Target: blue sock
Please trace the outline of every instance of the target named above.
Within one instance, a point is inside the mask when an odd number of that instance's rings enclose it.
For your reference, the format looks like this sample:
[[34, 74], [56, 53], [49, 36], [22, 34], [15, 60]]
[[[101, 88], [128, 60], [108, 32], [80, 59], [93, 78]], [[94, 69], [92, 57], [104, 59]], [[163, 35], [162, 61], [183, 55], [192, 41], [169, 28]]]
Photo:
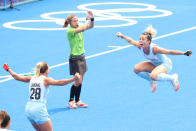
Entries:
[[137, 74], [137, 75], [149, 81], [151, 81], [150, 74], [149, 72], [140, 72], [138, 73]]
[[160, 73], [160, 74], [157, 79], [159, 81], [170, 81], [174, 80], [174, 79], [173, 75], [171, 75], [164, 73]]

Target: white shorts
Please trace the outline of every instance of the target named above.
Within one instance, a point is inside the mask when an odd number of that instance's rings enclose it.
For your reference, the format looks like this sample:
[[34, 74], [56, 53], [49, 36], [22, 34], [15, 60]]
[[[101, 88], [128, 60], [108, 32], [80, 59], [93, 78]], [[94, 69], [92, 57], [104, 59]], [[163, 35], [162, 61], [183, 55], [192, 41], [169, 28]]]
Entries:
[[34, 102], [28, 101], [30, 102], [27, 102], [25, 109], [26, 116], [32, 124], [37, 124], [39, 125], [44, 123], [50, 120], [49, 115], [47, 111], [46, 104], [39, 102]]
[[172, 70], [172, 61], [169, 59], [165, 60], [163, 63], [159, 63], [159, 64], [151, 62], [155, 67], [159, 66], [160, 65], [164, 66], [167, 70], [167, 74], [168, 73]]

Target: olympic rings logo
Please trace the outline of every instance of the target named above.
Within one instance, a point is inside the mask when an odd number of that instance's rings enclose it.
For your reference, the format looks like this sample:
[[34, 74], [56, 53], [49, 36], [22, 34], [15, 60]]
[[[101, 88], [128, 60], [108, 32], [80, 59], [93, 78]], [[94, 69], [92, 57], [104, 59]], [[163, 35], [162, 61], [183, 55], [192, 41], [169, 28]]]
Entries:
[[[2, 25], [6, 28], [22, 30], [65, 30], [68, 28], [62, 28], [63, 23], [65, 18], [55, 17], [53, 16], [58, 16], [64, 14], [78, 14], [82, 15], [86, 14], [86, 11], [89, 10], [93, 11], [94, 16], [97, 23], [96, 22], [95, 28], [105, 28], [114, 27], [129, 26], [139, 23], [135, 20], [137, 19], [154, 18], [163, 17], [167, 16], [172, 15], [172, 12], [167, 10], [157, 9], [155, 5], [149, 4], [139, 3], [119, 2], [106, 2], [102, 3], [95, 3], [83, 4], [76, 7], [82, 11], [67, 11], [55, 12], [45, 13], [40, 16], [42, 18], [46, 20], [24, 20], [8, 22]], [[40, 28], [25, 27], [17, 26], [17, 24], [23, 24], [25, 23], [55, 23], [55, 26], [61, 26], [58, 28], [44, 28], [38, 27]], [[91, 6], [96, 6], [96, 8], [100, 6], [108, 6], [109, 4], [109, 7], [117, 5], [118, 7], [123, 5], [127, 7], [126, 8], [122, 8], [104, 9], [100, 9], [87, 8]], [[127, 14], [132, 13], [136, 14], [142, 12], [155, 12], [159, 14], [155, 15], [143, 15], [145, 16], [137, 15], [124, 15]], [[8, 81], [14, 79], [9, 75], [5, 76], [0, 76], [0, 83]], [[98, 23], [102, 21], [111, 21], [109, 25], [99, 25]], [[58, 67], [69, 63], [67, 62], [50, 67], [50, 69]], [[78, 17], [80, 22], [81, 21], [86, 21], [86, 17]], [[24, 73], [20, 75], [30, 75], [34, 74], [34, 72], [30, 72], [28, 73]], [[116, 25], [112, 25], [110, 24], [115, 22], [114, 21], [118, 21]], [[97, 55], [93, 55], [88, 57], [89, 58], [97, 56]], [[121, 48], [112, 50], [113, 51], [118, 50]], [[118, 22], [122, 21], [126, 23], [120, 24], [123, 22]], [[98, 55], [102, 55], [103, 53], [98, 54]], [[126, 47], [122, 47], [122, 48], [126, 48], [127, 46]], [[112, 51], [107, 51], [110, 52]]]
[[[65, 30], [68, 28], [62, 28], [63, 23], [65, 18], [55, 17], [56, 16], [67, 14], [78, 14], [78, 16], [84, 15], [85, 14], [87, 10], [92, 10], [95, 17], [96, 23], [95, 28], [106, 28], [113, 27], [130, 26], [138, 23], [139, 22], [135, 19], [155, 18], [168, 16], [172, 14], [172, 12], [170, 11], [165, 10], [161, 9], [157, 9], [155, 5], [149, 4], [139, 3], [119, 2], [104, 2], [102, 3], [92, 3], [84, 4], [77, 6], [77, 8], [82, 11], [67, 11], [53, 12], [41, 14], [40, 17], [44, 19], [45, 20], [27, 20], [13, 21], [5, 23], [2, 25], [6, 28], [22, 30]], [[51, 23], [55, 24], [55, 27], [41, 28], [43, 27], [25, 27], [17, 26], [18, 24], [20, 25], [27, 24], [30, 23]], [[118, 23], [116, 24], [102, 25], [97, 24], [102, 22], [100, 21], [110, 21], [110, 23]], [[155, 15], [138, 15], [136, 14], [141, 14], [141, 12], [150, 13]], [[87, 19], [84, 17], [78, 17], [79, 21], [83, 22]], [[112, 6], [116, 6], [117, 4], [118, 8], [111, 8]], [[108, 6], [110, 9], [102, 9], [104, 8]], [[124, 8], [120, 8], [118, 7], [125, 6], [127, 6]], [[95, 7], [96, 9], [91, 8], [88, 7]], [[131, 14], [132, 12], [132, 15], [128, 15], [126, 14]], [[102, 8], [101, 9], [97, 9], [98, 8]], [[121, 21], [123, 22], [118, 22]], [[104, 22], [107, 23], [109, 22]]]

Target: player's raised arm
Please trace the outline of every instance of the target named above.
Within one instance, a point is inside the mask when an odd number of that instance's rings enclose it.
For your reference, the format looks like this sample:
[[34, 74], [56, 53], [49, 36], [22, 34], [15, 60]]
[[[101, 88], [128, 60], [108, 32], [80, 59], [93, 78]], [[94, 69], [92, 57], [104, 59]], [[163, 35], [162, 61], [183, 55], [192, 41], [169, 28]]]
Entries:
[[160, 53], [158, 54], [162, 54], [175, 55], [182, 55], [191, 56], [192, 55], [192, 51], [188, 50], [186, 52], [175, 50], [170, 50], [166, 49], [156, 46], [155, 46], [153, 50], [154, 53], [156, 54]]
[[74, 32], [72, 33], [76, 34], [84, 31], [93, 27], [94, 27], [94, 17], [92, 11], [87, 11], [86, 17], [86, 21], [85, 24], [81, 25], [79, 25], [79, 21], [77, 16], [73, 14], [68, 16], [65, 20], [63, 27], [65, 28], [66, 27], [69, 25], [70, 25], [70, 27], [74, 28]]
[[86, 17], [86, 21], [85, 24], [75, 30], [75, 33], [79, 33], [94, 27], [94, 17], [92, 11], [87, 11]]
[[73, 78], [60, 80], [55, 80], [52, 78], [47, 78], [49, 77], [45, 78], [44, 82], [46, 83], [44, 84], [51, 85], [57, 85], [62, 86], [70, 83], [74, 81], [79, 79], [80, 77], [79, 73], [76, 73]]
[[11, 74], [12, 77], [16, 80], [25, 82], [29, 82], [31, 80], [31, 76], [23, 76], [16, 73], [10, 69], [7, 63], [6, 62], [3, 66], [4, 69]]
[[90, 20], [90, 24], [87, 25], [87, 29], [89, 29], [94, 27], [94, 17], [92, 11], [87, 11], [86, 18], [87, 22], [86, 20], [86, 23], [89, 23]]
[[126, 36], [119, 32], [117, 32], [116, 36], [126, 40], [127, 42], [133, 45], [138, 47], [139, 49], [140, 47], [139, 42], [134, 40], [131, 38]]

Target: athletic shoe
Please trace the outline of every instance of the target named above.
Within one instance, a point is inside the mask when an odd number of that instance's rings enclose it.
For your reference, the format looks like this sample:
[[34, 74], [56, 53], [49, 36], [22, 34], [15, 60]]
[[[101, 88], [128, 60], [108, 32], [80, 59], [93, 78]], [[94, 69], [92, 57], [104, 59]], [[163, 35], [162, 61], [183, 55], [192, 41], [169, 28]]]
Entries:
[[72, 101], [69, 101], [68, 104], [70, 109], [76, 109], [77, 107], [76, 103], [73, 99]]
[[172, 85], [174, 86], [174, 90], [177, 91], [179, 90], [179, 86], [178, 75], [176, 74], [172, 75], [174, 76], [174, 80], [172, 80]]
[[84, 108], [88, 107], [88, 104], [83, 103], [80, 99], [77, 103], [76, 101], [76, 105], [79, 107]]
[[157, 85], [157, 81], [152, 80], [150, 83], [151, 85], [151, 91], [154, 92], [156, 91]]

